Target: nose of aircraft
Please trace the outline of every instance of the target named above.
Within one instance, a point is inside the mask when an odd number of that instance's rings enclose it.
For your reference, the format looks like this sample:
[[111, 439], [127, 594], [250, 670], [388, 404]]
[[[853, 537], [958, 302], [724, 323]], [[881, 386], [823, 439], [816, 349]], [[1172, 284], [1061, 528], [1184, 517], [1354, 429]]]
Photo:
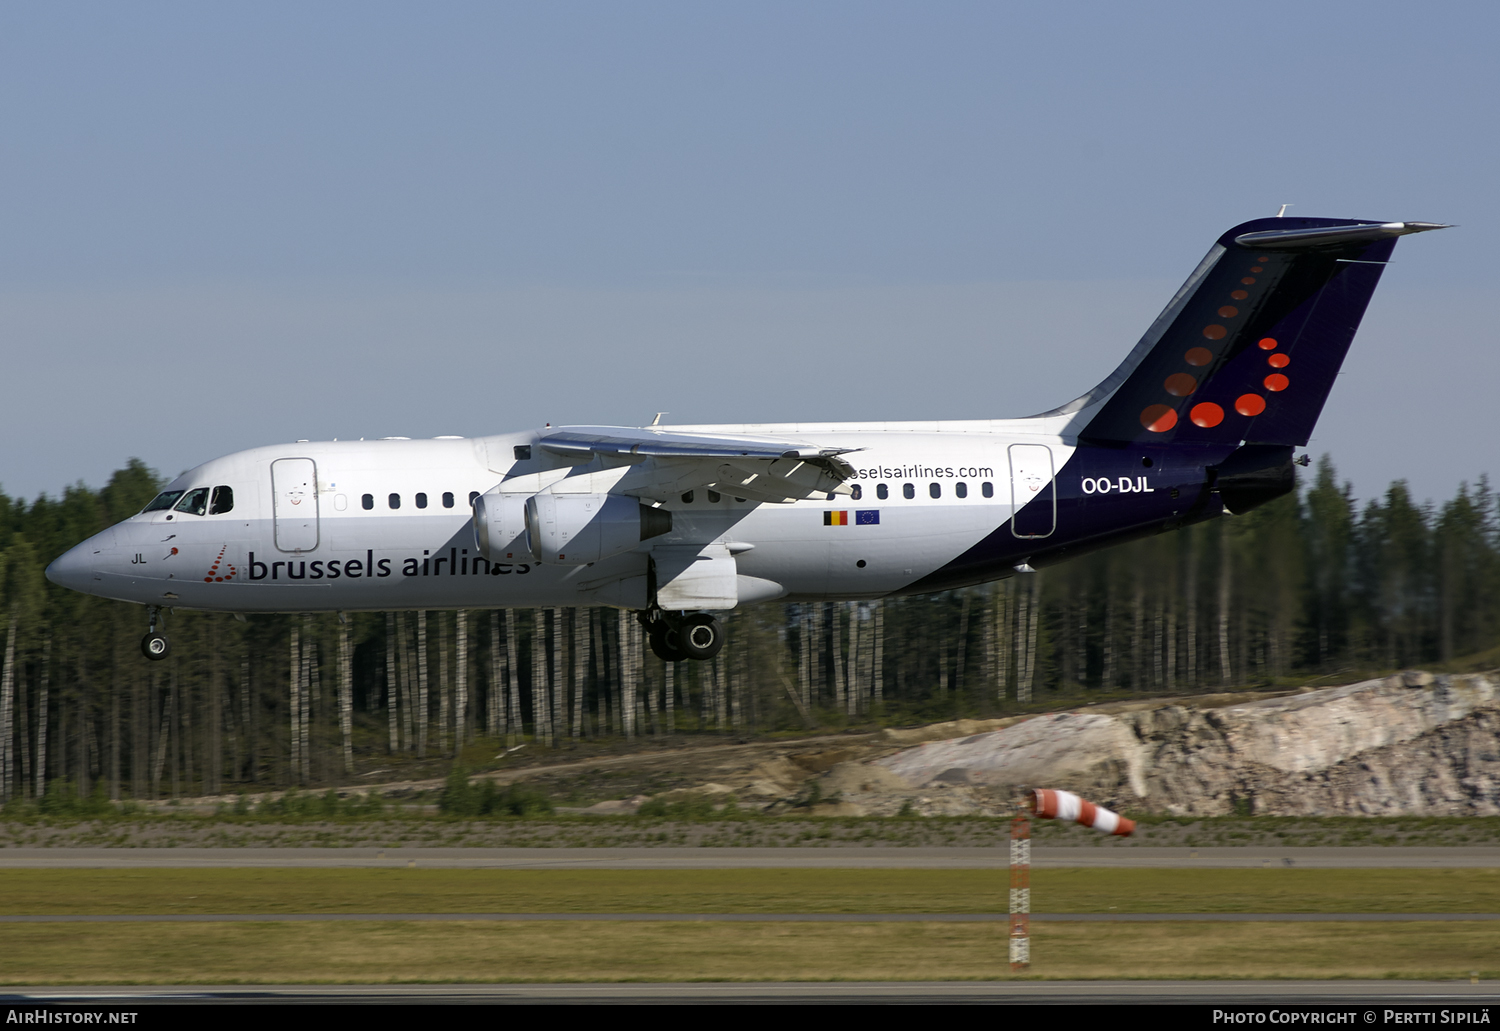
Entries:
[[87, 593], [93, 585], [95, 550], [89, 543], [85, 542], [69, 550], [52, 562], [45, 570], [45, 574], [50, 581], [63, 587]]

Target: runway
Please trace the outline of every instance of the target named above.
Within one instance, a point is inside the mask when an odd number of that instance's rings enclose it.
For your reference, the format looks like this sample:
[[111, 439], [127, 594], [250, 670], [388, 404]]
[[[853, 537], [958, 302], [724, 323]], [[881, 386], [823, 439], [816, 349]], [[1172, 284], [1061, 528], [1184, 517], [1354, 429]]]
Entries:
[[[0, 924], [95, 923], [144, 923], [415, 922], [571, 922], [882, 923], [1007, 923], [1008, 913], [568, 913], [470, 913], [134, 914], [0, 915]], [[1029, 914], [1032, 923], [1285, 922], [1299, 923], [1318, 922], [1500, 922], [1500, 913], [1050, 913], [1038, 912]]]
[[[992, 869], [1009, 867], [1008, 848], [833, 848], [389, 848], [14, 848], [0, 849], [0, 869], [258, 868], [377, 868], [604, 869], [627, 870], [777, 868], [874, 869]], [[1032, 867], [1193, 868], [1500, 868], [1500, 847], [1247, 848], [1195, 848], [1101, 847], [1033, 848]]]
[[394, 985], [267, 986], [250, 989], [243, 986], [16, 987], [0, 996], [0, 1004], [47, 1004], [79, 1008], [141, 1004], [392, 1004], [842, 1004], [1180, 1004], [1203, 1007], [1286, 1005], [1345, 1007], [1365, 1022], [1374, 1023], [1378, 1016], [1372, 1006], [1479, 1008], [1500, 1003], [1500, 983], [1374, 981], [1094, 981], [938, 982], [809, 982], [775, 983]]

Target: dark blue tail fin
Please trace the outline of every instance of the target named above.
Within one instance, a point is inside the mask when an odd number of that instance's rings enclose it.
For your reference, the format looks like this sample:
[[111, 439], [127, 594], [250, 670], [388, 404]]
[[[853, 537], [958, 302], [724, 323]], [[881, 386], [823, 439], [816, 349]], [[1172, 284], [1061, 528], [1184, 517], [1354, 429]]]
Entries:
[[1108, 397], [1079, 434], [1082, 439], [1100, 442], [1306, 444], [1398, 236], [1444, 227], [1433, 223], [1385, 223], [1313, 218], [1266, 218], [1245, 223], [1226, 232], [1121, 368], [1088, 398], [1089, 404]]

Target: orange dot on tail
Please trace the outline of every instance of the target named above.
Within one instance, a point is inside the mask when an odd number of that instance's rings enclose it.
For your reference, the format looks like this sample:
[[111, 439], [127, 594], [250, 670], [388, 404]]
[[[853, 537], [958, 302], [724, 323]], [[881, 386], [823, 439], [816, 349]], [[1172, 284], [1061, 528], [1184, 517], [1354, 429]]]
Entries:
[[1252, 417], [1258, 415], [1265, 410], [1266, 402], [1261, 396], [1247, 393], [1239, 397], [1235, 403], [1235, 409], [1239, 414]]
[[1205, 347], [1193, 347], [1185, 353], [1185, 360], [1189, 365], [1196, 366], [1204, 366], [1209, 364], [1213, 359], [1213, 353]]
[[1150, 405], [1142, 411], [1140, 418], [1142, 425], [1150, 431], [1157, 433], [1165, 432], [1176, 426], [1177, 418], [1176, 412], [1168, 406], [1163, 404]]
[[1247, 276], [1241, 279], [1241, 283], [1245, 285], [1253, 285], [1256, 281], [1254, 277]]
[[1226, 305], [1218, 309], [1218, 315], [1223, 318], [1231, 318], [1235, 317], [1240, 313], [1237, 307]]
[[1274, 368], [1285, 368], [1290, 362], [1289, 356], [1282, 353], [1277, 353], [1269, 356], [1267, 360], [1269, 365]]
[[1263, 350], [1274, 350], [1278, 345], [1278, 341], [1273, 338], [1266, 337], [1258, 341], [1258, 346]]
[[1249, 269], [1253, 273], [1259, 273], [1263, 271], [1263, 268], [1259, 266], [1254, 266]]
[[1287, 376], [1279, 373], [1273, 373], [1264, 378], [1264, 385], [1267, 390], [1273, 392], [1279, 392], [1285, 390], [1289, 385], [1289, 380]]
[[1248, 296], [1248, 292], [1244, 290], [1233, 290], [1230, 295], [1232, 299], [1239, 300], [1245, 300]]
[[1221, 325], [1214, 324], [1205, 327], [1202, 332], [1202, 335], [1209, 340], [1219, 340], [1224, 338], [1227, 334], [1227, 330]]
[[1263, 263], [1270, 260], [1270, 256], [1259, 256], [1256, 260]]
[[1197, 380], [1191, 375], [1184, 373], [1177, 373], [1165, 378], [1164, 387], [1168, 393], [1174, 396], [1183, 397], [1190, 395], [1197, 387]]
[[1190, 415], [1191, 420], [1195, 425], [1205, 428], [1211, 428], [1220, 424], [1224, 417], [1223, 409], [1215, 403], [1205, 402], [1194, 406], [1191, 410]]

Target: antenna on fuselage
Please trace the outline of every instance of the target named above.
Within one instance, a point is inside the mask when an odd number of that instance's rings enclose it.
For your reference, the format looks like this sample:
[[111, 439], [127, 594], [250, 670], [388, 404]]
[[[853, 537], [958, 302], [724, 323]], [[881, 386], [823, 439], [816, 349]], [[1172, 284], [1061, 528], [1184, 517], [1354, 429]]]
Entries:
[[1281, 218], [1285, 216], [1285, 212], [1287, 208], [1295, 205], [1290, 203], [1285, 203], [1280, 205], [1280, 209], [1275, 217]]
[[667, 414], [671, 414], [668, 412], [658, 412], [650, 425], [653, 426], [660, 426], [662, 417]]

